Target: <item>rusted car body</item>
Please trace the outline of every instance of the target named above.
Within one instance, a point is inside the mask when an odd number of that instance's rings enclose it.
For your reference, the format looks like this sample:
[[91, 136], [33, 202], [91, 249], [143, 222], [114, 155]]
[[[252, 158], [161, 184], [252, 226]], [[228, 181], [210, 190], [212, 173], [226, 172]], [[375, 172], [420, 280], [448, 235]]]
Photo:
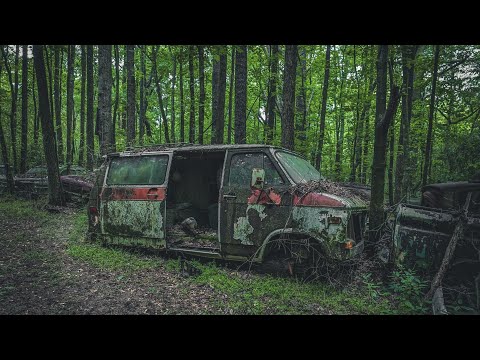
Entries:
[[[192, 146], [161, 147], [111, 154], [107, 156], [91, 194], [88, 209], [90, 238], [104, 243], [152, 248], [219, 259], [261, 262], [269, 255], [275, 242], [287, 240], [294, 244], [308, 243], [330, 259], [347, 260], [362, 251], [367, 217], [368, 203], [357, 198], [347, 198], [323, 192], [295, 190], [297, 185], [320, 180], [320, 174], [305, 160], [293, 152], [277, 147], [261, 145], [190, 145]], [[197, 234], [187, 234], [178, 227], [186, 219], [198, 225]]]
[[435, 271], [439, 267], [463, 206], [469, 193], [471, 194], [467, 215], [467, 221], [463, 238], [456, 248], [453, 265], [464, 263], [478, 263], [480, 244], [480, 182], [453, 182], [428, 185], [422, 189], [421, 205], [400, 204], [397, 210], [393, 235], [394, 257], [396, 262], [427, 271]]

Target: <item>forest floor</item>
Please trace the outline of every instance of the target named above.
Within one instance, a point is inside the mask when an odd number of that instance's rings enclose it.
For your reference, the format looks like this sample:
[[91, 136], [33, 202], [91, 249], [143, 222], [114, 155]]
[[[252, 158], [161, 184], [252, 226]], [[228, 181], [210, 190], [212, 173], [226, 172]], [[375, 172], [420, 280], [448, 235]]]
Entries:
[[85, 209], [68, 208], [58, 213], [51, 213], [43, 209], [46, 203], [0, 198], [0, 314], [392, 314], [409, 312], [389, 297], [381, 297], [368, 281], [363, 289], [339, 288], [323, 283], [303, 283], [297, 280], [276, 277], [237, 269], [217, 263], [196, 263], [197, 274], [190, 276], [183, 275], [179, 261], [160, 255], [116, 248], [109, 248], [84, 241], [87, 220]]

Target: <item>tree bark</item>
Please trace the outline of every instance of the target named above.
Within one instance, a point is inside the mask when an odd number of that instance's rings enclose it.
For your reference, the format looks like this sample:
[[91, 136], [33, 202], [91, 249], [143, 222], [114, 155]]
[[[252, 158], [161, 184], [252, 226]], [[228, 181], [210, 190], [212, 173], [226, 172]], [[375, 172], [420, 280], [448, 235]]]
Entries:
[[274, 130], [276, 118], [276, 113], [275, 109], [276, 105], [276, 99], [278, 76], [278, 60], [279, 49], [278, 45], [270, 45], [269, 68], [269, 78], [267, 92], [267, 98], [266, 121], [266, 136], [265, 136], [267, 144], [272, 144], [274, 137]]
[[194, 74], [194, 60], [193, 55], [194, 49], [193, 51], [194, 46], [190, 44], [189, 49], [189, 54], [188, 58], [189, 68], [189, 85], [190, 97], [189, 130], [189, 142], [193, 144], [195, 141], [195, 105], [194, 82], [195, 81]]
[[94, 121], [93, 117], [94, 111], [94, 78], [93, 73], [94, 69], [93, 64], [93, 45], [87, 45], [87, 101], [86, 129], [87, 161], [87, 170], [93, 170], [94, 160]]
[[134, 45], [126, 45], [126, 63], [125, 63], [127, 74], [127, 129], [126, 133], [127, 137], [126, 140], [127, 146], [133, 146], [135, 142], [135, 134], [136, 130], [135, 127], [136, 123], [135, 116], [136, 109], [135, 108], [136, 102], [135, 93], [136, 95], [135, 86], [134, 56]]
[[326, 108], [328, 96], [328, 91], [330, 72], [330, 59], [331, 45], [327, 45], [326, 51], [324, 79], [322, 93], [322, 104], [320, 116], [320, 131], [317, 149], [316, 156], [316, 161], [315, 163], [316, 167], [319, 171], [321, 170], [322, 156], [323, 147], [325, 135], [325, 128]]
[[139, 121], [139, 145], [143, 145], [144, 140], [145, 124], [145, 116], [146, 112], [145, 105], [145, 98], [146, 96], [145, 92], [146, 68], [146, 59], [145, 57], [146, 45], [142, 45], [138, 47], [140, 47], [141, 67], [140, 90], [140, 98]]
[[20, 172], [21, 173], [26, 173], [27, 153], [28, 129], [28, 112], [27, 114], [28, 106], [28, 45], [23, 45], [22, 50], [22, 118], [21, 145]]
[[64, 155], [63, 154], [63, 137], [62, 132], [61, 109], [60, 95], [61, 87], [61, 83], [60, 72], [61, 66], [60, 59], [60, 55], [61, 45], [55, 45], [54, 50], [54, 104], [55, 120], [56, 128], [55, 126], [57, 150], [58, 148], [59, 163], [62, 164]]
[[62, 185], [60, 179], [58, 164], [57, 151], [55, 144], [55, 138], [53, 124], [51, 117], [49, 101], [48, 88], [43, 55], [43, 45], [34, 45], [33, 48], [34, 64], [37, 77], [37, 82], [41, 119], [43, 143], [45, 157], [47, 165], [49, 196], [49, 204], [52, 205], [63, 206], [65, 202]]
[[[9, 165], [8, 150], [4, 134], [2, 123], [2, 112], [0, 109], [0, 147], [2, 155], [2, 160], [5, 167], [5, 173], [8, 193], [14, 194], [14, 183], [13, 174]], [[0, 63], [0, 84], [2, 77], [2, 68]], [[3, 52], [3, 47], [2, 50]]]
[[237, 47], [236, 53], [235, 76], [235, 110], [234, 117], [235, 135], [234, 139], [236, 144], [246, 144], [246, 130], [247, 112], [246, 114], [247, 100], [247, 45], [242, 45]]
[[212, 98], [212, 133], [211, 144], [223, 144], [224, 136], [225, 99], [226, 87], [226, 71], [227, 65], [226, 46], [218, 46], [217, 49], [219, 57], [218, 61], [214, 62], [214, 66], [212, 80], [212, 89], [213, 93]]
[[85, 155], [85, 106], [86, 84], [86, 52], [85, 45], [81, 45], [81, 92], [80, 115], [80, 137], [79, 150], [78, 165], [83, 166], [85, 162], [84, 159]]
[[35, 72], [33, 68], [32, 73], [32, 97], [34, 109], [34, 135], [33, 133], [34, 141], [34, 148], [38, 148], [39, 125], [39, 117], [37, 107], [37, 102], [35, 89], [36, 79]]
[[300, 50], [300, 66], [296, 69], [299, 74], [300, 84], [300, 88], [297, 94], [296, 103], [296, 139], [297, 143], [295, 147], [297, 151], [305, 155], [306, 153], [306, 120], [307, 116], [306, 97], [305, 78], [306, 80], [306, 56], [305, 47], [301, 45]]
[[163, 102], [162, 91], [160, 80], [158, 76], [157, 65], [157, 61], [158, 47], [155, 47], [154, 53], [152, 59], [152, 63], [155, 81], [156, 90], [158, 98], [158, 101], [161, 113], [162, 120], [164, 128], [165, 138], [165, 142], [168, 143], [170, 142], [168, 128], [168, 120], [165, 111]]
[[345, 104], [344, 90], [346, 79], [348, 64], [348, 59], [344, 58], [346, 49], [342, 53], [342, 62], [340, 66], [341, 70], [340, 79], [340, 92], [339, 99], [340, 103], [338, 115], [336, 118], [336, 140], [335, 163], [335, 178], [337, 181], [341, 181], [341, 175], [343, 155], [343, 145], [345, 129], [344, 102]]
[[387, 74], [388, 45], [379, 45], [377, 61], [377, 83], [376, 106], [375, 136], [374, 149], [374, 154], [372, 168], [372, 182], [370, 208], [369, 225], [370, 231], [368, 248], [369, 254], [373, 253], [373, 245], [378, 239], [378, 233], [384, 221], [384, 205], [385, 175], [386, 165], [385, 161], [386, 155], [386, 141], [389, 127], [394, 117], [398, 101], [398, 87], [394, 87], [391, 93], [388, 110], [386, 112]]
[[118, 111], [119, 104], [120, 84], [120, 71], [119, 66], [120, 60], [119, 49], [118, 45], [114, 45], [115, 67], [115, 98], [113, 114], [112, 121], [112, 132], [111, 130], [112, 137], [111, 141], [112, 151], [116, 151], [116, 128], [120, 121], [116, 121], [119, 114]]
[[231, 145], [232, 139], [232, 120], [233, 100], [233, 96], [235, 69], [235, 46], [232, 46], [231, 63], [230, 73], [229, 80], [229, 95], [228, 110], [227, 139], [227, 143]]
[[172, 63], [173, 71], [171, 87], [171, 123], [170, 128], [171, 136], [171, 140], [174, 144], [176, 142], [175, 127], [175, 98], [176, 76], [176, 67], [177, 69], [176, 62], [177, 58], [175, 54], [172, 57]]
[[282, 114], [282, 146], [287, 149], [294, 150], [294, 116], [295, 96], [296, 72], [298, 53], [297, 45], [286, 45], [285, 54], [285, 65], [283, 89]]
[[100, 142], [100, 150], [102, 155], [108, 154], [111, 150], [111, 145], [112, 113], [111, 114], [112, 106], [112, 45], [99, 45], [98, 50], [98, 110], [100, 127], [100, 134], [99, 138]]
[[440, 47], [439, 45], [435, 45], [434, 66], [433, 71], [432, 84], [432, 88], [431, 92], [429, 113], [427, 138], [426, 142], [424, 166], [422, 180], [422, 186], [428, 185], [427, 184], [430, 164], [431, 160], [432, 144], [433, 122], [435, 107], [436, 86], [437, 82], [438, 72], [438, 67]]
[[183, 47], [181, 47], [180, 52], [179, 66], [180, 86], [180, 142], [183, 143], [185, 142], [185, 119], [184, 98], [184, 94], [183, 89], [184, 91], [183, 74]]
[[74, 65], [75, 45], [68, 45], [67, 73], [67, 140], [67, 156], [66, 160], [67, 166], [70, 166], [73, 162], [72, 146], [73, 138], [72, 133], [73, 121], [74, 99]]
[[204, 140], [203, 138], [204, 126], [205, 102], [205, 89], [204, 66], [204, 50], [203, 46], [198, 46], [199, 66], [199, 107], [198, 130], [198, 140], [199, 144], [203, 144]]

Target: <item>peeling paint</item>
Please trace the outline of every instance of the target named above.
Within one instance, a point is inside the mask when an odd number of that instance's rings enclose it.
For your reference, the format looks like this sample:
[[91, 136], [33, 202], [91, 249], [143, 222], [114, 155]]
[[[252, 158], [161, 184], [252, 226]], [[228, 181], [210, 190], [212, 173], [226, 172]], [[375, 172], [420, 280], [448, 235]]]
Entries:
[[256, 211], [261, 221], [262, 221], [268, 216], [264, 211], [266, 205], [254, 204], [248, 206], [246, 210], [246, 217], [239, 217], [234, 225], [233, 239], [240, 240], [243, 245], [255, 245], [249, 238], [250, 235], [253, 234], [254, 230], [253, 226], [250, 223], [248, 219], [249, 215], [249, 210], [252, 209]]

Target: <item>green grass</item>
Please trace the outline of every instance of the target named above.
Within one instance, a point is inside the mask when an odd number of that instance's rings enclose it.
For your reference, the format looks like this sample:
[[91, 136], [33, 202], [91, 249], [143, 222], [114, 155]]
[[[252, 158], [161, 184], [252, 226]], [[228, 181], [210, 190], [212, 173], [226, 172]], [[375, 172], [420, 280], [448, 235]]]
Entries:
[[0, 201], [0, 214], [8, 218], [28, 218], [38, 220], [43, 220], [51, 217], [51, 214], [41, 209], [45, 204], [44, 200], [34, 202], [25, 200], [21, 200], [10, 197], [2, 197]]

